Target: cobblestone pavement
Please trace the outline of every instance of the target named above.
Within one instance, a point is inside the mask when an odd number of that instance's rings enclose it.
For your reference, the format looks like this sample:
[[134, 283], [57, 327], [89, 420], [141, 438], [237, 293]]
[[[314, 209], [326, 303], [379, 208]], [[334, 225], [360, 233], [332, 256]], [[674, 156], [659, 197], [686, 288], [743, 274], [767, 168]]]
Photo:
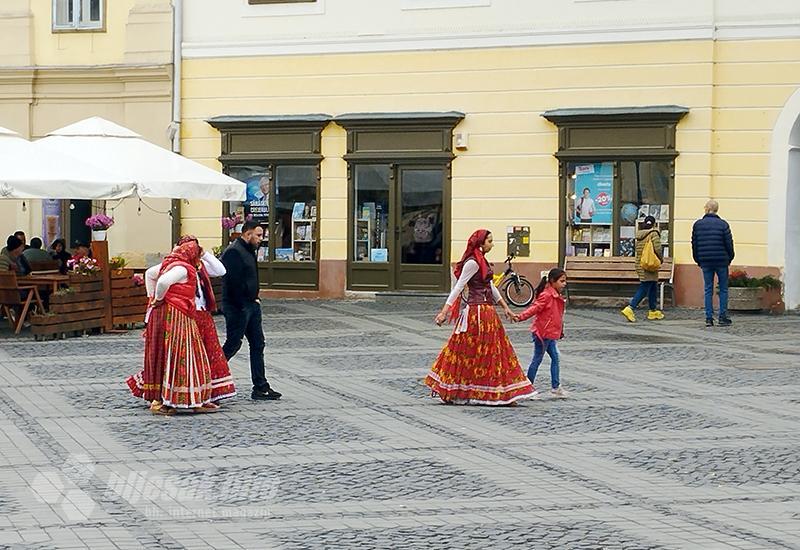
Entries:
[[[141, 333], [46, 342], [0, 337], [0, 549], [88, 548], [419, 549], [431, 548], [640, 549], [800, 548], [800, 346], [800, 317], [738, 316], [730, 329], [706, 329], [700, 312], [674, 309], [663, 322], [627, 324], [615, 310], [569, 310], [562, 350], [562, 381], [573, 392], [568, 400], [543, 399], [512, 408], [446, 407], [431, 399], [421, 380], [450, 332], [431, 324], [439, 301], [276, 301], [265, 304], [269, 378], [285, 397], [279, 402], [250, 401], [246, 348], [231, 364], [241, 393], [215, 415], [153, 416], [127, 392], [122, 379], [141, 365]], [[507, 327], [524, 366], [531, 358], [528, 324]], [[550, 373], [546, 359], [536, 386], [546, 391]]]

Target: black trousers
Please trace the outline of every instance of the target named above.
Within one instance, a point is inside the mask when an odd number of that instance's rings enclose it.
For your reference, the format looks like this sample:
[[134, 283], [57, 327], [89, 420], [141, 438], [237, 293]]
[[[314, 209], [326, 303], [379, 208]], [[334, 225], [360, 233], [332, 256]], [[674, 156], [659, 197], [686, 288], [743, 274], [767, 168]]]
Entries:
[[226, 322], [226, 340], [223, 346], [224, 355], [228, 361], [239, 351], [242, 345], [243, 338], [247, 338], [250, 350], [250, 360], [251, 376], [254, 390], [265, 392], [270, 389], [265, 373], [264, 351], [265, 347], [265, 339], [262, 326], [262, 315], [260, 303], [252, 302], [240, 307], [236, 307], [228, 303], [223, 303], [223, 312]]

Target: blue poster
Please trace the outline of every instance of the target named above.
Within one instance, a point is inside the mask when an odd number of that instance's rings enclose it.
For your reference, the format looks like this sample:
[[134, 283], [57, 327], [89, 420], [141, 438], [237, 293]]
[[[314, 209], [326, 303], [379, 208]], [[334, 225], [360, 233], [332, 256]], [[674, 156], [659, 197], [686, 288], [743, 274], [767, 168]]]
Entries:
[[262, 175], [256, 175], [245, 180], [246, 188], [246, 200], [248, 207], [248, 214], [251, 214], [256, 221], [268, 220], [269, 214], [269, 181], [267, 177]]
[[613, 217], [613, 163], [594, 163], [578, 164], [575, 169], [575, 181], [574, 224], [598, 224], [611, 225]]

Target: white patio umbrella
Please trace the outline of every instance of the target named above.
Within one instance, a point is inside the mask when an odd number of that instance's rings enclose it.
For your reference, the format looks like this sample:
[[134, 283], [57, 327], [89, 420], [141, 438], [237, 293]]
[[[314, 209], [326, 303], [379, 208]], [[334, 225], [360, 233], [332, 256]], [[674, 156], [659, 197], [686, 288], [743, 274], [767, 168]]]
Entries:
[[52, 132], [33, 144], [41, 151], [57, 151], [134, 181], [136, 194], [141, 198], [202, 199], [228, 201], [245, 200], [245, 185], [237, 180], [147, 141], [133, 131], [99, 117], [92, 117]]
[[133, 194], [135, 187], [132, 179], [120, 176], [56, 151], [44, 151], [34, 147], [34, 144], [10, 130], [0, 127], [0, 199], [68, 199], [111, 200], [124, 198]]

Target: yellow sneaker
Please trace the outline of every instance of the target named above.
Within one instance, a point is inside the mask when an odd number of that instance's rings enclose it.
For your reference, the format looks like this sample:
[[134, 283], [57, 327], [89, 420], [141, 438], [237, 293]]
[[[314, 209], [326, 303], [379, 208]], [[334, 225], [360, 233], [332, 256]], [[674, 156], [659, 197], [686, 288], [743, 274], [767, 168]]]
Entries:
[[621, 314], [630, 322], [632, 323], [636, 322], [636, 318], [633, 310], [629, 304], [628, 306], [621, 310]]
[[648, 314], [648, 320], [661, 320], [665, 318], [664, 314], [661, 311], [657, 310], [650, 310]]

